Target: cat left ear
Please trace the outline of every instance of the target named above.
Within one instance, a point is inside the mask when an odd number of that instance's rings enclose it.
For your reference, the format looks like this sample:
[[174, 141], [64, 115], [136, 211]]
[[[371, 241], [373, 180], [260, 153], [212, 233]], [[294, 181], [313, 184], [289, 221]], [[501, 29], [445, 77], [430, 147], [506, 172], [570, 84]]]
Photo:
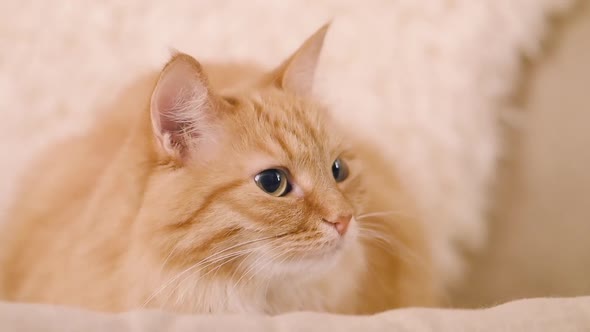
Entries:
[[216, 132], [215, 125], [218, 117], [219, 105], [216, 101], [215, 95], [211, 92], [206, 75], [198, 61], [186, 54], [178, 53], [173, 56], [162, 71], [152, 94], [150, 109], [153, 132], [159, 148], [163, 153], [176, 159], [184, 159], [193, 150], [198, 153], [200, 159], [206, 158], [211, 146], [215, 140]]
[[326, 23], [311, 36], [278, 68], [273, 72], [274, 82], [279, 88], [304, 96], [311, 94], [313, 87], [316, 69], [323, 45], [325, 37], [331, 23]]

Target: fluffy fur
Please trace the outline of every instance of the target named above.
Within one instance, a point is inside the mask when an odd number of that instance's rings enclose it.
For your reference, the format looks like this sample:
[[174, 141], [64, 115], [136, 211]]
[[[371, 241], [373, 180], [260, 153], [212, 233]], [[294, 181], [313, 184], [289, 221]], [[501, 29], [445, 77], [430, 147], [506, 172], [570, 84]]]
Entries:
[[[88, 134], [70, 138], [53, 148], [37, 165], [25, 181], [18, 202], [10, 211], [10, 221], [2, 231], [0, 297], [11, 300], [66, 304], [107, 311], [121, 311], [145, 306], [185, 312], [255, 312], [272, 314], [295, 310], [312, 310], [345, 313], [372, 313], [399, 306], [432, 305], [437, 302], [437, 286], [433, 278], [431, 257], [419, 215], [397, 178], [375, 153], [351, 133], [341, 130], [331, 118], [327, 110], [310, 95], [314, 73], [326, 29], [322, 28], [278, 68], [270, 72], [242, 66], [212, 65], [203, 70], [198, 62], [186, 54], [176, 54], [161, 72], [138, 81], [100, 118]], [[261, 170], [278, 167], [288, 169], [294, 190], [284, 197], [272, 197], [257, 187], [252, 178]], [[348, 164], [351, 173], [345, 181], [336, 184], [330, 166], [338, 156]], [[347, 233], [341, 236], [329, 222], [349, 213], [354, 216]]]

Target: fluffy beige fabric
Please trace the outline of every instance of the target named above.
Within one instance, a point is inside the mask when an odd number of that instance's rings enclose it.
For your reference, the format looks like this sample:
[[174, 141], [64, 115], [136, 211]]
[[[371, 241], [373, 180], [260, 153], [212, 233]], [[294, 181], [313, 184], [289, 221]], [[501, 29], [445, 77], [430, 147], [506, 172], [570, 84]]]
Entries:
[[321, 332], [325, 331], [354, 332], [410, 331], [415, 332], [431, 331], [446, 332], [520, 332], [524, 331], [545, 332], [574, 332], [587, 331], [590, 324], [590, 296], [576, 298], [544, 298], [515, 301], [492, 308], [475, 310], [454, 310], [413, 308], [391, 311], [371, 316], [343, 316], [313, 313], [292, 313], [271, 317], [244, 315], [190, 315], [186, 316], [174, 315], [156, 311], [140, 311], [114, 315], [109, 315], [66, 308], [40, 305], [0, 303], [0, 326], [7, 331], [32, 332], [83, 331], [87, 332], [100, 331], [118, 332], [167, 331], [171, 332], [202, 331], [285, 332], [294, 331]]
[[248, 59], [271, 65], [289, 53], [310, 33], [326, 21], [334, 20], [325, 48], [317, 90], [344, 122], [365, 133], [382, 146], [384, 155], [396, 163], [406, 182], [410, 184], [427, 214], [438, 264], [447, 280], [453, 280], [462, 274], [458, 243], [475, 249], [485, 242], [486, 229], [483, 214], [486, 204], [486, 189], [493, 175], [499, 144], [497, 121], [502, 99], [513, 89], [521, 54], [533, 55], [538, 48], [547, 16], [566, 7], [570, 0], [449, 0], [349, 1], [337, 0], [311, 1], [205, 1], [182, 0], [158, 1], [135, 0], [76, 1], [56, 0], [31, 2], [3, 1], [0, 5], [0, 123], [2, 161], [1, 166], [0, 201], [4, 207], [14, 186], [16, 176], [36, 150], [57, 137], [83, 129], [91, 119], [91, 112], [109, 101], [126, 82], [146, 69], [159, 67], [168, 58], [169, 46], [190, 53], [201, 59], [231, 60]]

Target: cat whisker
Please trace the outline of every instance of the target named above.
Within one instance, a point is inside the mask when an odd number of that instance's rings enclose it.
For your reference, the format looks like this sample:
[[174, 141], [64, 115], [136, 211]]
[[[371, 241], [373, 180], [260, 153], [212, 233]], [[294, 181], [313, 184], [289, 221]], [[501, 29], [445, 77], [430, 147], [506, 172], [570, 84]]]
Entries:
[[[185, 280], [198, 273], [204, 269], [216, 263], [221, 262], [225, 260], [232, 260], [239, 257], [244, 254], [249, 252], [255, 249], [246, 249], [240, 251], [228, 253], [220, 257], [208, 260], [209, 261], [202, 260], [181, 272], [171, 279], [165, 284], [158, 289], [158, 291], [151, 295], [151, 299], [173, 284], [177, 280], [182, 277], [182, 279], [177, 282], [175, 287], [171, 289], [168, 295], [168, 300], [176, 290]], [[194, 268], [199, 268], [195, 272]]]
[[160, 269], [159, 274], [160, 275], [162, 275], [162, 273], [166, 265], [180, 245], [180, 242], [175, 245], [165, 259]]
[[[256, 247], [224, 255], [223, 257], [218, 257], [212, 261], [203, 266], [199, 269], [189, 274], [182, 278], [170, 292], [168, 298], [181, 286], [184, 281], [192, 277], [196, 277], [196, 281], [203, 278], [213, 272], [213, 278], [223, 266], [239, 258], [245, 258], [239, 264], [232, 274], [232, 279], [235, 274], [239, 269], [240, 266], [246, 261], [245, 259], [251, 255], [256, 252], [260, 252], [261, 246]], [[265, 240], [272, 239], [271, 241], [265, 244], [266, 245], [272, 244], [277, 241], [280, 241], [280, 238], [289, 234], [287, 233], [284, 233], [276, 235], [267, 237], [260, 240]], [[213, 264], [220, 262], [221, 261], [223, 262], [216, 267], [202, 275], [198, 275], [200, 271]], [[226, 300], [226, 305], [229, 300], [229, 296]], [[180, 295], [184, 298], [184, 293]], [[244, 274], [247, 275], [248, 271]], [[180, 300], [182, 301], [182, 297]], [[197, 282], [193, 283], [196, 284]]]
[[[247, 271], [245, 271], [243, 275], [237, 281], [233, 286], [231, 291], [233, 295], [233, 293], [243, 279], [247, 283], [251, 281], [251, 280], [268, 266], [275, 263], [277, 259], [283, 256], [287, 257], [288, 252], [284, 251], [278, 251], [278, 253], [270, 256], [265, 263], [259, 264], [261, 258], [255, 260]], [[263, 299], [266, 300], [266, 293], [268, 289], [268, 285], [269, 285], [272, 278], [267, 278], [267, 285], [264, 292]], [[248, 279], [244, 279], [244, 278], [249, 275]], [[229, 301], [229, 295], [227, 299]]]
[[362, 220], [368, 218], [386, 216], [397, 215], [399, 216], [413, 218], [412, 216], [402, 212], [403, 211], [397, 211], [391, 210], [389, 211], [382, 211], [372, 212], [361, 214], [357, 216], [356, 217], [357, 220]]
[[237, 244], [224, 249], [209, 256], [205, 258], [178, 274], [156, 290], [155, 292], [151, 294], [141, 307], [142, 309], [147, 305], [158, 295], [166, 288], [184, 275], [192, 270], [213, 259], [219, 258], [219, 256], [233, 249], [246, 245], [283, 236], [284, 235], [280, 234], [247, 241], [243, 242]]
[[[288, 258], [288, 251], [280, 251], [279, 253], [275, 255], [270, 257], [264, 264], [260, 264], [254, 273], [251, 273], [250, 277], [246, 280], [246, 283], [250, 282], [253, 278], [269, 266], [269, 265], [274, 264], [279, 264], [281, 263]], [[268, 286], [272, 278], [266, 278], [267, 282], [266, 285], [267, 285], [264, 293], [264, 297], [266, 297], [266, 291], [268, 290]], [[278, 260], [280, 258], [283, 257], [279, 263]]]
[[[290, 234], [288, 233], [284, 233], [279, 235], [278, 234], [274, 240], [268, 242], [266, 245], [271, 245], [280, 240], [280, 238], [284, 236]], [[246, 260], [245, 260], [241, 262], [240, 263], [232, 274], [231, 279], [233, 279], [235, 275], [236, 272], [240, 270], [241, 266]]]
[[[241, 280], [251, 272], [255, 270], [258, 264], [265, 256], [262, 255], [256, 259], [252, 264], [244, 273], [236, 283], [236, 287], [240, 282]], [[277, 255], [274, 255], [269, 258], [266, 263], [261, 266], [266, 266], [271, 262], [278, 256], [279, 256], [285, 253], [280, 251], [281, 246], [278, 246], [274, 249], [279, 252]], [[253, 278], [256, 273], [252, 273], [252, 276], [245, 281], [248, 282]]]
[[[245, 259], [241, 261], [233, 272], [230, 278], [230, 280], [233, 280], [235, 276], [236, 273], [241, 270], [242, 265], [244, 264], [252, 253], [248, 253], [244, 258]], [[278, 240], [276, 239], [271, 241], [266, 245], [271, 244], [276, 241]]]
[[[258, 247], [244, 250], [243, 250], [237, 255], [226, 260], [213, 269], [202, 275], [197, 276], [197, 280], [203, 278], [212, 272], [214, 272], [212, 279], [216, 277], [215, 276], [222, 267], [227, 264], [239, 258], [243, 257], [244, 259], [238, 266], [232, 274], [232, 279], [235, 273], [248, 257], [254, 253], [260, 252], [261, 246]], [[193, 275], [196, 275], [202, 268], [190, 275], [186, 276], [183, 280], [179, 282], [178, 287], [185, 280], [189, 278]], [[279, 240], [278, 236], [277, 238], [271, 241], [266, 244], [267, 245], [271, 244]], [[226, 305], [230, 298], [228, 294], [224, 305]], [[242, 277], [248, 274], [247, 270], [246, 272]], [[220, 260], [216, 260], [217, 263]], [[258, 261], [259, 257], [255, 262]], [[232, 290], [233, 293], [233, 287]]]
[[[196, 282], [192, 284], [197, 284], [199, 279], [201, 279], [208, 275], [212, 272], [214, 272], [212, 279], [216, 277], [215, 276], [220, 269], [227, 264], [241, 257], [250, 255], [254, 252], [256, 252], [258, 248], [253, 248], [251, 249], [243, 250], [238, 253], [234, 253], [231, 257], [217, 260], [215, 262], [211, 262], [208, 266], [217, 263], [221, 261], [221, 263], [216, 267], [202, 275], [198, 275], [199, 273], [204, 267], [186, 276], [181, 280], [177, 284], [175, 288], [170, 291], [169, 298], [184, 282], [184, 281], [192, 277], [196, 277]], [[177, 298], [177, 302], [184, 302], [184, 295], [185, 295], [191, 292], [182, 292]]]
[[[371, 240], [375, 240], [379, 242], [381, 248], [394, 254], [408, 263], [419, 264], [425, 267], [427, 265], [422, 258], [415, 253], [405, 244], [393, 237], [387, 237], [382, 234], [390, 234], [392, 230], [387, 230], [386, 225], [375, 223], [362, 223], [358, 223], [360, 237]], [[360, 221], [367, 218], [396, 215], [404, 217], [413, 217], [400, 211], [392, 210], [387, 211], [380, 211], [365, 213], [356, 217], [356, 219]]]
[[255, 268], [259, 261], [260, 261], [266, 256], [264, 255], [259, 255], [251, 264], [242, 275], [235, 283], [231, 290], [231, 292], [233, 292], [242, 279], [246, 276]]
[[414, 265], [418, 264], [422, 268], [427, 268], [427, 265], [423, 257], [421, 257], [411, 250], [407, 245], [393, 237], [386, 237], [379, 233], [378, 230], [368, 228], [361, 225], [359, 228], [359, 236], [366, 239], [371, 240], [376, 240], [381, 244], [380, 247], [385, 250], [405, 261], [406, 263]]
[[[253, 261], [251, 265], [235, 283], [229, 291], [229, 293], [233, 294], [234, 293], [236, 288], [240, 282], [256, 265], [261, 259], [265, 257], [264, 255], [261, 255]], [[241, 265], [245, 260], [240, 263], [240, 265], [236, 269], [232, 275], [232, 279], [235, 274], [235, 272], [239, 270]], [[270, 242], [267, 244], [271, 244], [278, 241], [280, 239], [276, 239]], [[226, 300], [226, 304], [229, 299], [230, 294], [228, 294], [228, 298]], [[280, 248], [280, 246], [279, 245], [278, 247], [274, 249]], [[251, 281], [251, 278], [247, 279]]]

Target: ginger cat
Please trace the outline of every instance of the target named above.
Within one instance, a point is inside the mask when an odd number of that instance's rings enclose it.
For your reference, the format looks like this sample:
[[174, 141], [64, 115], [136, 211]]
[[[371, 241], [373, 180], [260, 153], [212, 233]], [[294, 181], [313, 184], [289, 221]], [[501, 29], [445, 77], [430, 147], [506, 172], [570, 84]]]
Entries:
[[28, 176], [0, 234], [0, 298], [7, 300], [60, 304], [112, 312], [144, 308], [154, 308], [189, 313], [280, 313], [299, 310], [355, 314], [367, 314], [404, 306], [429, 306], [437, 304], [437, 287], [431, 268], [429, 249], [418, 216], [408, 196], [400, 186], [390, 165], [385, 165], [376, 153], [334, 123], [331, 113], [312, 97], [313, 77], [328, 25], [311, 36], [294, 54], [273, 71], [245, 70], [233, 65], [203, 67], [189, 55], [176, 53], [160, 72], [138, 81], [84, 136], [72, 138], [51, 149]]

